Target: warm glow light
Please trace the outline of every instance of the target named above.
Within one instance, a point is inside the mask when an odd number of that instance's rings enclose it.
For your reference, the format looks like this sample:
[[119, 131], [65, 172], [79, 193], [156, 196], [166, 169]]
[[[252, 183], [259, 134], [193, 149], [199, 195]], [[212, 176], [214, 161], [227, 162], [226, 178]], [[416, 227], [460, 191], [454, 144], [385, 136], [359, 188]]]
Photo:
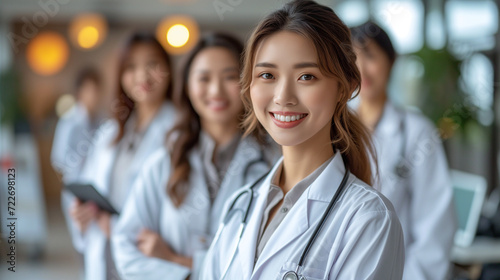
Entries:
[[26, 55], [27, 57], [27, 61], [32, 70], [37, 73], [45, 76], [52, 75], [60, 71], [65, 65], [68, 59], [69, 53], [69, 48], [64, 38], [56, 32], [45, 32], [40, 34], [31, 40], [27, 47]]
[[156, 36], [158, 40], [169, 53], [175, 55], [182, 54], [189, 51], [197, 42], [199, 35], [199, 30], [198, 25], [195, 20], [187, 16], [178, 15], [176, 16], [171, 16], [162, 20], [158, 25], [156, 31]]
[[187, 27], [181, 24], [177, 24], [169, 28], [167, 35], [167, 42], [174, 47], [181, 47], [185, 45], [188, 42], [189, 38], [189, 31]]
[[83, 48], [90, 48], [94, 47], [97, 43], [99, 39], [99, 33], [97, 29], [95, 27], [91, 26], [87, 26], [80, 30], [79, 34], [78, 35], [78, 41], [79, 45]]
[[69, 30], [69, 36], [73, 44], [78, 47], [85, 50], [89, 50], [94, 48], [98, 46], [102, 43], [106, 36], [107, 32], [107, 23], [106, 19], [102, 16], [98, 14], [81, 14], [73, 19], [70, 25]]

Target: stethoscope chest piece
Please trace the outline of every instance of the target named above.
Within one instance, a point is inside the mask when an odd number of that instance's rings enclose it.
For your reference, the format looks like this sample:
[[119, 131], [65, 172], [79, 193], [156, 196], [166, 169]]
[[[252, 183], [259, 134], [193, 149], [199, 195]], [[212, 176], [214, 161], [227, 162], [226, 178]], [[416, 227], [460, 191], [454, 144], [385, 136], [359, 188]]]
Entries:
[[301, 276], [299, 277], [296, 272], [292, 271], [289, 271], [285, 273], [283, 277], [283, 280], [308, 280], [303, 276]]

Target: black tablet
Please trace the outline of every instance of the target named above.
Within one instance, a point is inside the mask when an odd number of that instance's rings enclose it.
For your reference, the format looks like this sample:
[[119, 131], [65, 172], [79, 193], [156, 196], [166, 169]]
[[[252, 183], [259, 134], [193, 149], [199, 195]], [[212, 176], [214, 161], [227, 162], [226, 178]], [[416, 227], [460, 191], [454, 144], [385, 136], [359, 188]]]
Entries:
[[111, 214], [120, 214], [114, 208], [108, 200], [104, 197], [90, 184], [85, 184], [74, 183], [65, 185], [65, 188], [71, 192], [79, 199], [83, 202], [90, 201], [94, 202], [100, 209], [108, 212]]

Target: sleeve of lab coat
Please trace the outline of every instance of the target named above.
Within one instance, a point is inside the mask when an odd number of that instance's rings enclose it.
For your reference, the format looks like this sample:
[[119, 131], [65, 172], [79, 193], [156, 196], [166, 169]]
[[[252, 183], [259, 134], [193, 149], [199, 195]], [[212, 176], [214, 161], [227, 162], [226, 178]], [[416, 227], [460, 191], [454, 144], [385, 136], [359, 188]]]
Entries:
[[446, 158], [439, 135], [430, 122], [426, 122], [426, 128], [421, 132], [411, 150], [406, 152], [409, 156], [407, 163], [412, 167], [408, 182], [411, 195], [411, 221], [412, 225], [410, 235], [414, 238], [407, 246], [404, 279], [409, 280], [440, 280], [445, 279], [449, 268], [451, 248], [453, 244], [454, 236], [457, 227], [456, 222], [453, 201], [453, 192]]
[[[146, 228], [159, 233], [159, 223], [161, 208], [162, 195], [159, 191], [164, 191], [165, 187], [161, 181], [162, 173], [166, 172], [171, 169], [163, 164], [159, 164], [161, 159], [157, 154], [153, 154], [150, 163], [146, 165], [132, 188], [131, 192], [121, 214], [117, 225], [113, 232], [112, 241], [112, 251], [117, 269], [122, 278], [129, 280], [139, 280], [146, 279], [150, 280], [161, 279], [183, 280], [187, 278], [191, 272], [189, 268], [157, 258], [146, 257], [136, 246], [137, 237], [142, 229]], [[165, 156], [165, 152], [160, 155]]]
[[346, 240], [342, 242], [339, 255], [335, 260], [328, 279], [371, 280], [398, 280], [402, 279], [404, 264], [404, 245], [402, 228], [396, 214], [391, 211], [371, 211], [360, 216], [355, 219], [345, 232]]

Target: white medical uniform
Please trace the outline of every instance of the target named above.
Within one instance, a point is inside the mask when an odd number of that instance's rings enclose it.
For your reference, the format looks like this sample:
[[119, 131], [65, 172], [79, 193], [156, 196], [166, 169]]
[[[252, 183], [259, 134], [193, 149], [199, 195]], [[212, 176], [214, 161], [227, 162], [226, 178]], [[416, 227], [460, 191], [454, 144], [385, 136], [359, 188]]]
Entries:
[[[86, 160], [92, 148], [94, 135], [100, 121], [99, 119], [91, 120], [88, 112], [84, 105], [80, 103], [76, 103], [69, 111], [62, 115], [57, 124], [54, 135], [51, 153], [51, 163], [54, 169], [62, 175], [62, 181], [64, 185], [72, 182], [76, 182], [81, 175]], [[78, 237], [78, 230], [73, 225], [69, 212], [72, 203], [74, 198], [69, 192], [61, 191], [61, 205], [68, 229], [72, 234], [73, 243], [77, 244], [80, 240]]]
[[[211, 240], [216, 232], [223, 205], [232, 194], [246, 184], [254, 181], [267, 172], [279, 156], [272, 150], [264, 150], [253, 137], [241, 138], [212, 205], [204, 170], [203, 157], [198, 146], [193, 149], [189, 156], [191, 171], [189, 177], [189, 192], [180, 207], [176, 208], [166, 191], [167, 184], [171, 170], [169, 153], [166, 148], [161, 149], [151, 157], [135, 185], [113, 234], [112, 241], [113, 254], [117, 268], [123, 278], [129, 280], [155, 279], [184, 280], [191, 274], [191, 279], [198, 279], [198, 273]], [[161, 259], [146, 257], [137, 247], [137, 237], [142, 229], [148, 229], [158, 233], [175, 253], [193, 258], [193, 269]]]
[[[457, 225], [456, 224], [453, 200], [453, 194], [447, 162], [440, 137], [432, 123], [419, 113], [402, 110], [387, 102], [382, 116], [375, 130], [373, 138], [378, 157], [379, 171], [379, 186], [375, 185], [392, 203], [400, 220], [404, 234], [406, 257], [404, 280], [441, 280], [446, 279], [450, 261], [450, 254]], [[398, 177], [395, 169], [404, 154], [403, 165], [409, 170], [404, 177]]]
[[[83, 172], [77, 181], [84, 183], [91, 183], [105, 198], [109, 195], [113, 169], [118, 152], [118, 145], [113, 145], [113, 141], [118, 133], [118, 123], [114, 120], [109, 120], [102, 125], [96, 132], [91, 153], [87, 159]], [[176, 111], [173, 105], [166, 101], [161, 107], [149, 125], [139, 145], [128, 170], [124, 170], [123, 175], [127, 177], [127, 185], [122, 186], [121, 192], [129, 192], [147, 158], [165, 144], [165, 137], [168, 130], [173, 126], [175, 119]], [[106, 273], [111, 274], [107, 270], [106, 251], [107, 238], [95, 222], [91, 223], [83, 234], [78, 229], [71, 219], [71, 231], [75, 248], [84, 255], [85, 269], [85, 279], [90, 280], [114, 280], [112, 279], [106, 279]], [[111, 230], [116, 221], [116, 217], [112, 217]], [[114, 205], [116, 209], [120, 212], [120, 205]], [[118, 276], [117, 272], [110, 272], [114, 275]], [[70, 209], [65, 209], [66, 213]]]
[[92, 121], [85, 107], [81, 103], [76, 103], [73, 107], [60, 118], [56, 126], [51, 153], [51, 162], [54, 168], [61, 173], [64, 184], [76, 180], [80, 175], [91, 146], [93, 136], [98, 125], [98, 121]]
[[[371, 279], [398, 280], [402, 278], [404, 261], [404, 244], [401, 226], [390, 202], [381, 194], [351, 174], [343, 194], [330, 214], [306, 258], [303, 266], [299, 271], [307, 280], [330, 279], [350, 279], [354, 280]], [[283, 161], [278, 162], [268, 176], [254, 188], [254, 200], [250, 209], [248, 223], [236, 251], [237, 234], [242, 218], [241, 214], [235, 214], [230, 218], [221, 234], [219, 241], [213, 243], [208, 251], [200, 279], [209, 280], [219, 279], [234, 252], [235, 254], [225, 279], [237, 280], [268, 279], [282, 279], [285, 273], [296, 268], [302, 253], [344, 176], [345, 168], [340, 152], [336, 152], [335, 156], [319, 176], [303, 193], [274, 232], [256, 261], [255, 258], [258, 235], [272, 178]], [[245, 210], [249, 199], [243, 195], [235, 205], [235, 210]], [[226, 204], [225, 210], [236, 196], [239, 192]]]

